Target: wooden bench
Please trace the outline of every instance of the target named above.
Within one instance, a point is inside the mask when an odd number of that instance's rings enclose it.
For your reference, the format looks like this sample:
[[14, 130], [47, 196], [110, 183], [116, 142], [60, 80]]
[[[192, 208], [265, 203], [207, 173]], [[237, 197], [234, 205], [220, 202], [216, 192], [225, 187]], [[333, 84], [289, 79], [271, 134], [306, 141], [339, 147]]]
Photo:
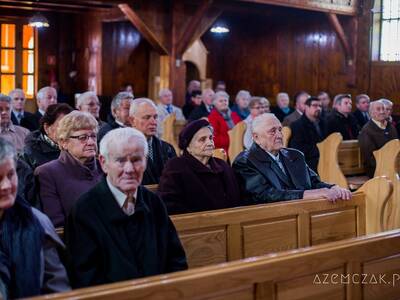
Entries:
[[186, 271], [76, 290], [69, 292], [44, 296], [36, 299], [164, 299], [168, 300], [179, 299], [213, 299], [217, 300], [228, 299], [253, 299], [257, 300], [266, 299], [294, 300], [299, 299], [383, 299], [387, 300], [398, 299], [400, 292], [400, 230], [325, 244], [306, 249], [302, 249], [248, 259]]
[[229, 143], [228, 156], [231, 162], [233, 162], [238, 154], [244, 150], [244, 135], [247, 127], [246, 122], [242, 121], [238, 123], [232, 128], [232, 129], [228, 131], [229, 139]]
[[283, 140], [283, 147], [288, 147], [289, 142], [291, 137], [292, 131], [291, 133], [291, 128], [287, 126], [285, 126], [282, 128]]
[[161, 138], [163, 140], [167, 142], [173, 146], [177, 154], [179, 155], [180, 151], [180, 150], [178, 146], [178, 138], [179, 134], [183, 128], [186, 124], [186, 121], [184, 121], [176, 120], [176, 117], [174, 113], [166, 117], [163, 121], [163, 134]]

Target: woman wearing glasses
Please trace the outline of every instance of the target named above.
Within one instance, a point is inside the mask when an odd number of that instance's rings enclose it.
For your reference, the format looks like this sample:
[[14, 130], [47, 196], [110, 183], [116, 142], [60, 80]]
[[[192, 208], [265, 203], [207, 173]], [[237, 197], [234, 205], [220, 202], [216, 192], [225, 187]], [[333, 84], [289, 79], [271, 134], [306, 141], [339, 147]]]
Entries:
[[55, 227], [63, 226], [66, 218], [72, 206], [77, 199], [95, 185], [100, 180], [102, 173], [99, 163], [96, 158], [97, 152], [97, 138], [98, 124], [95, 118], [90, 114], [77, 111], [73, 111], [61, 119], [57, 132], [57, 138], [61, 151], [60, 155], [58, 159], [47, 163], [37, 168], [35, 172], [39, 186], [39, 193], [43, 211], [49, 216]]

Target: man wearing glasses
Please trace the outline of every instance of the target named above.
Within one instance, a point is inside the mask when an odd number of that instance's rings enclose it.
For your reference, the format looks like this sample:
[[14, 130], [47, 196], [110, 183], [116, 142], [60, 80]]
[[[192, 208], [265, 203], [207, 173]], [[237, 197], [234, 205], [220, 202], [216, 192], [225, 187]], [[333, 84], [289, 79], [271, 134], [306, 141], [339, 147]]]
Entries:
[[243, 192], [243, 197], [248, 204], [253, 204], [268, 203], [296, 199], [313, 199], [323, 197], [330, 201], [335, 201], [339, 199], [347, 200], [351, 198], [351, 192], [338, 186], [321, 182], [317, 174], [309, 168], [305, 161], [304, 154], [297, 150], [288, 148], [283, 148], [283, 143], [282, 126], [280, 122], [273, 114], [265, 113], [255, 118], [252, 125], [253, 144], [251, 148], [241, 153], [234, 162], [233, 167], [236, 173]]

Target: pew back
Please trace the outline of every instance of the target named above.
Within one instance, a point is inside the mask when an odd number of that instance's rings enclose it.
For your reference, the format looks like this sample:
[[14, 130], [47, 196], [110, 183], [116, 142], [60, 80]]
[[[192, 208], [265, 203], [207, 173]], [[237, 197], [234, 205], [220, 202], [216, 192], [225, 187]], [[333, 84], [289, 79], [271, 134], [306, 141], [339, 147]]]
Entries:
[[358, 141], [359, 140], [347, 140], [343, 141], [339, 144], [338, 155], [338, 163], [340, 168], [344, 175], [353, 175], [364, 174], [365, 170]]
[[242, 121], [238, 123], [237, 123], [232, 129], [228, 131], [229, 139], [230, 140], [229, 145], [228, 153], [229, 159], [233, 162], [237, 155], [243, 151], [244, 149], [244, 135], [247, 127], [246, 122]]
[[283, 147], [288, 147], [289, 142], [291, 137], [292, 131], [291, 133], [291, 128], [287, 126], [285, 126], [282, 128], [283, 142]]

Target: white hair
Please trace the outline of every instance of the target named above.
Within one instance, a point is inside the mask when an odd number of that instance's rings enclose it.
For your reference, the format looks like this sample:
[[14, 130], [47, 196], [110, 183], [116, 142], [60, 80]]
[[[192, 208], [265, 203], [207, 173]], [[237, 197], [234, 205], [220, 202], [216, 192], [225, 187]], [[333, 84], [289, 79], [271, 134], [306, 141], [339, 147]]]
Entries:
[[240, 98], [245, 98], [250, 99], [251, 97], [251, 95], [249, 91], [245, 90], [240, 90], [237, 94], [235, 99], [236, 101]]
[[382, 103], [386, 106], [393, 106], [393, 102], [388, 99], [382, 98], [378, 100], [378, 101]]
[[124, 128], [120, 128], [109, 131], [101, 140], [99, 150], [100, 154], [107, 160], [109, 159], [109, 153], [110, 145], [116, 145], [120, 146], [125, 143], [130, 143], [131, 139], [135, 139], [135, 141], [143, 146], [144, 151], [144, 155], [147, 156], [148, 152], [148, 144], [146, 139], [143, 133], [134, 128], [126, 127]]
[[214, 93], [214, 90], [210, 88], [207, 88], [202, 91], [202, 96], [204, 97], [206, 93], [210, 92]]
[[119, 92], [113, 99], [111, 103], [111, 110], [112, 112], [116, 109], [121, 105], [122, 101], [126, 99], [130, 101], [131, 105], [134, 98], [134, 96], [132, 93], [128, 92]]
[[222, 97], [229, 101], [229, 95], [224, 91], [219, 91], [215, 93], [213, 97], [213, 104], [218, 98]]
[[91, 98], [96, 98], [99, 103], [99, 100], [95, 92], [89, 91], [88, 91], [81, 94], [77, 97], [76, 104], [76, 108], [78, 108], [79, 109], [85, 102]]
[[165, 88], [161, 89], [160, 90], [158, 96], [159, 94], [159, 98], [163, 97], [165, 93], [166, 94], [167, 92], [171, 92], [171, 93], [173, 92], [169, 89]]
[[54, 91], [54, 92], [57, 96], [57, 92], [55, 88], [54, 90], [54, 88], [49, 86], [46, 86], [42, 88], [38, 91], [36, 98], [40, 101], [40, 100], [44, 99], [46, 92], [50, 90]]
[[0, 102], [6, 102], [10, 104], [12, 99], [11, 98], [11, 97], [4, 94], [1, 94], [0, 92]]
[[251, 125], [251, 132], [254, 133], [260, 132], [265, 126], [265, 122], [266, 122], [272, 119], [275, 119], [279, 121], [276, 116], [272, 113], [264, 113], [254, 118]]
[[288, 93], [282, 92], [280, 93], [278, 93], [276, 97], [277, 100], [284, 97], [285, 98], [289, 99], [289, 97]]
[[129, 116], [135, 116], [137, 112], [140, 105], [144, 103], [146, 103], [153, 107], [153, 108], [157, 110], [157, 108], [153, 101], [151, 99], [147, 98], [136, 98], [131, 104], [129, 112]]
[[25, 94], [23, 90], [19, 88], [17, 88], [12, 90], [11, 90], [8, 95], [12, 98], [14, 93], [15, 93], [19, 92], [23, 94], [25, 98]]

